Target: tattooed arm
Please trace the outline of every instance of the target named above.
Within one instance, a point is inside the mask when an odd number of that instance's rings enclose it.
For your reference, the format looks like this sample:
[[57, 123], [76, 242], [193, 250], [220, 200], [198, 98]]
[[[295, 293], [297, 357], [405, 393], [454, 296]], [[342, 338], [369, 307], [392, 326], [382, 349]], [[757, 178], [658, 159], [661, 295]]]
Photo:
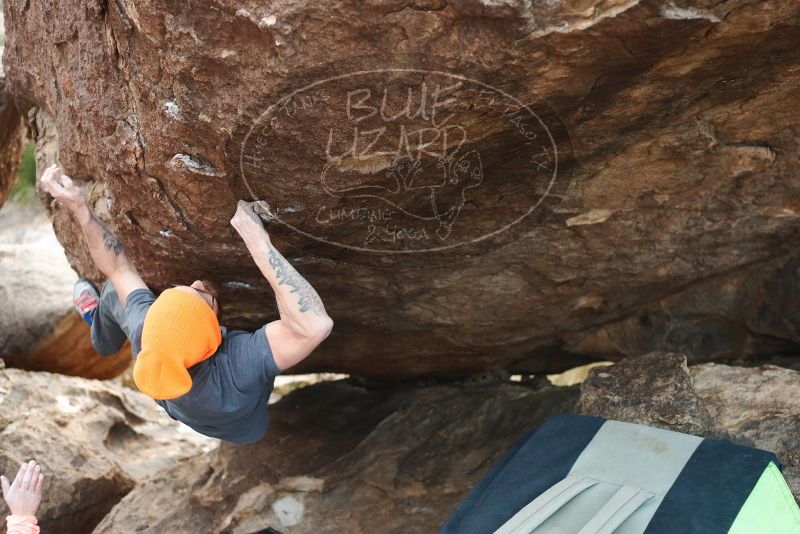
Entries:
[[92, 211], [83, 193], [68, 176], [62, 174], [59, 167], [52, 165], [43, 174], [41, 179], [43, 187], [58, 201], [73, 213], [80, 224], [96, 267], [112, 282], [124, 306], [128, 295], [134, 289], [147, 287], [126, 255], [123, 245], [110, 230]]
[[310, 354], [329, 334], [334, 323], [326, 312], [320, 297], [308, 281], [303, 278], [272, 244], [260, 218], [253, 210], [254, 203], [239, 201], [236, 213], [230, 222], [245, 243], [259, 269], [270, 284], [274, 291], [281, 319], [267, 324], [266, 332], [276, 363], [282, 371], [298, 363]]

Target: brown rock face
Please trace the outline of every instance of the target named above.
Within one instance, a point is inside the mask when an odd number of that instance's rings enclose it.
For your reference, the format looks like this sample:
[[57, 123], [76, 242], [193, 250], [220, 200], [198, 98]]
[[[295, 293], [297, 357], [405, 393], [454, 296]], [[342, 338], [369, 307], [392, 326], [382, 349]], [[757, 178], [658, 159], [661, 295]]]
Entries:
[[[693, 361], [764, 354], [797, 346], [800, 328], [785, 316], [786, 295], [797, 295], [800, 139], [800, 50], [796, 45], [800, 4], [782, 1], [568, 1], [556, 3], [501, 2], [206, 2], [60, 2], [56, 18], [46, 3], [12, 0], [5, 3], [7, 38], [5, 67], [18, 108], [32, 113], [41, 164], [56, 155], [70, 176], [84, 183], [98, 212], [119, 234], [148, 283], [156, 288], [206, 277], [222, 288], [229, 326], [253, 327], [277, 317], [269, 289], [228, 224], [238, 198], [264, 198], [267, 224], [276, 244], [318, 290], [336, 324], [332, 334], [301, 370], [331, 370], [391, 378], [430, 374], [457, 374], [504, 366], [531, 371], [563, 367], [577, 355], [614, 358], [651, 348], [685, 351]], [[96, 276], [75, 224], [62, 209], [52, 211], [57, 233], [79, 273]]]
[[[4, 202], [16, 178], [25, 139], [25, 129], [23, 120], [6, 87], [6, 81], [2, 71], [2, 66], [0, 63], [0, 206]], [[2, 53], [2, 47], [0, 47], [0, 53]]]
[[435, 532], [475, 483], [523, 433], [556, 412], [575, 411], [578, 389], [503, 383], [418, 388], [402, 391], [372, 391], [342, 382], [316, 384], [293, 392], [271, 406], [271, 428], [263, 442], [246, 447], [221, 444], [218, 451], [200, 456], [151, 477], [128, 494], [94, 530], [98, 534], [146, 531], [180, 534], [202, 532], [251, 533], [270, 526], [282, 532], [415, 533]]
[[581, 386], [581, 410], [583, 414], [660, 427], [702, 436], [718, 437], [776, 453], [784, 468], [784, 474], [796, 498], [800, 498], [800, 416], [800, 372], [771, 365], [749, 368], [710, 364], [687, 367], [685, 356], [677, 353], [654, 352], [638, 358], [629, 359], [610, 367], [592, 369], [587, 379]]
[[797, 308], [800, 297], [800, 262], [795, 258], [782, 257], [772, 261], [762, 262], [699, 282], [682, 291], [668, 295], [641, 307], [633, 314], [591, 329], [565, 335], [565, 346], [570, 352], [587, 355], [623, 354], [629, 356], [637, 356], [655, 350], [678, 350], [693, 359], [721, 360], [789, 351], [795, 346], [794, 340], [800, 338], [800, 315], [791, 311]]

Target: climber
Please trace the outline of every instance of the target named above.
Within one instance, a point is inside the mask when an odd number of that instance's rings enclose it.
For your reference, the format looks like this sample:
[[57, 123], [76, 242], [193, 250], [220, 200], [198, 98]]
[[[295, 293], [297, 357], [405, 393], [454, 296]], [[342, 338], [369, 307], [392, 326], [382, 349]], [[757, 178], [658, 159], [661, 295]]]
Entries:
[[276, 376], [306, 358], [330, 333], [333, 323], [316, 291], [289, 263], [275, 247], [254, 208], [255, 202], [239, 201], [231, 224], [241, 237], [259, 269], [274, 291], [280, 318], [265, 325], [254, 332], [228, 331], [218, 323], [219, 305], [212, 288], [199, 279], [188, 286], [172, 286], [157, 297], [146, 285], [125, 253], [124, 246], [104, 223], [93, 213], [82, 191], [54, 164], [42, 174], [42, 186], [76, 217], [82, 229], [96, 267], [108, 279], [100, 292], [86, 279], [76, 282], [74, 294], [75, 307], [90, 325], [93, 346], [102, 355], [114, 354], [129, 338], [134, 362], [133, 377], [138, 389], [154, 399], [173, 418], [203, 434], [236, 443], [251, 443], [261, 439], [267, 428], [267, 402]]
[[44, 476], [39, 465], [33, 460], [22, 464], [12, 484], [5, 476], [0, 476], [3, 496], [10, 511], [10, 515], [6, 517], [8, 534], [38, 534], [40, 530], [36, 516], [41, 499], [41, 493]]

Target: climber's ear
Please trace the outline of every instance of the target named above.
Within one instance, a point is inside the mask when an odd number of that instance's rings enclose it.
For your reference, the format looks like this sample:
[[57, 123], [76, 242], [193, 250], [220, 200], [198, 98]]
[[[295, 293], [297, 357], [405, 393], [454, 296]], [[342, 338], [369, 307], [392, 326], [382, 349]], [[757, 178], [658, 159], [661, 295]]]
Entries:
[[204, 279], [205, 280], [201, 280], [206, 291], [214, 297], [214, 306], [212, 306], [218, 318], [221, 317], [222, 312], [220, 299], [219, 298], [219, 289], [217, 285], [213, 281]]

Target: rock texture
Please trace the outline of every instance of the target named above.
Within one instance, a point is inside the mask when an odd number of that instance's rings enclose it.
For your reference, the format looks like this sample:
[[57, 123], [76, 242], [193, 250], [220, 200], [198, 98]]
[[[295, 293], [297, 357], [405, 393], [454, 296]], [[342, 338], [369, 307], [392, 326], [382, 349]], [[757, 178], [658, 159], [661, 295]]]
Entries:
[[[533, 372], [563, 368], [580, 356], [617, 358], [651, 348], [685, 351], [692, 361], [759, 355], [798, 346], [798, 324], [785, 316], [786, 297], [797, 294], [800, 140], [800, 50], [796, 45], [800, 4], [778, 0], [600, 0], [552, 2], [415, 1], [368, 2], [200, 1], [178, 5], [162, 0], [119, 2], [64, 0], [55, 19], [47, 3], [9, 0], [4, 5], [7, 30], [5, 67], [17, 107], [31, 116], [42, 165], [56, 156], [71, 176], [84, 183], [97, 210], [123, 240], [148, 283], [157, 288], [207, 277], [222, 287], [230, 326], [255, 327], [278, 316], [269, 303], [270, 291], [228, 224], [238, 198], [268, 198], [267, 220], [275, 242], [318, 289], [337, 327], [302, 370], [339, 371], [386, 378], [462, 374], [504, 366]], [[79, 274], [96, 276], [75, 224], [62, 209], [51, 212], [58, 236]], [[427, 94], [425, 113], [398, 114], [407, 95], [415, 109]], [[434, 95], [455, 73], [464, 77], [462, 85]], [[375, 115], [383, 89], [387, 90], [387, 108]], [[355, 127], [363, 136], [346, 152]]]
[[712, 363], [688, 367], [684, 354], [656, 352], [607, 367], [595, 367], [582, 385], [578, 403], [576, 388], [554, 388], [541, 381], [522, 382], [502, 380], [390, 390], [368, 389], [349, 381], [325, 382], [294, 391], [271, 406], [271, 430], [263, 442], [245, 447], [226, 445], [149, 478], [129, 493], [95, 529], [96, 533], [124, 532], [133, 528], [146, 532], [188, 533], [193, 532], [250, 533], [270, 526], [288, 534], [330, 531], [361, 533], [435, 532], [469, 490], [520, 435], [556, 412], [577, 412], [725, 439], [777, 452], [784, 468], [784, 473], [796, 496], [800, 496], [800, 372], [775, 366], [736, 367]]
[[775, 452], [784, 466], [784, 474], [796, 498], [800, 498], [800, 392], [800, 372], [771, 365], [749, 368], [710, 364], [687, 367], [685, 356], [677, 353], [654, 352], [638, 358], [629, 359], [610, 367], [592, 369], [581, 388], [581, 413], [649, 425], [705, 436], [712, 436]]
[[565, 347], [572, 353], [597, 356], [616, 355], [635, 356], [657, 350], [675, 350], [687, 355], [691, 359], [728, 360], [786, 352], [791, 353], [796, 345], [793, 340], [800, 339], [800, 314], [790, 311], [796, 310], [800, 301], [800, 263], [798, 259], [779, 258], [775, 260], [757, 264], [699, 282], [682, 291], [668, 295], [640, 308], [635, 312], [621, 319], [584, 331], [564, 335]]
[[217, 451], [185, 462], [168, 471], [157, 474], [130, 492], [95, 529], [95, 533], [150, 532], [190, 533], [203, 532], [251, 533], [270, 526], [287, 533], [345, 532], [366, 533], [434, 532], [465, 494], [513, 442], [552, 413], [576, 410], [577, 389], [535, 384], [490, 383], [390, 391], [372, 390], [343, 382], [327, 382], [296, 390], [271, 407], [271, 430], [261, 443], [244, 447], [222, 444]]
[[[217, 441], [192, 433], [171, 419], [150, 399], [127, 388], [107, 383], [53, 374], [0, 369], [0, 471], [7, 476], [15, 474], [21, 462], [34, 459], [42, 465], [46, 478], [43, 488], [44, 498], [38, 514], [43, 531], [70, 534], [84, 534], [91, 531], [109, 510], [129, 492], [139, 480], [172, 466], [177, 461], [209, 450]], [[4, 502], [0, 514], [8, 514]]]
[[[3, 74], [1, 58], [0, 61], [0, 206], [5, 201], [17, 176], [17, 171], [24, 146], [26, 130], [23, 120], [7, 89], [6, 81]], [[2, 54], [3, 47], [0, 46], [0, 59]]]
[[[2, 61], [5, 38], [3, 13], [0, 13], [0, 206], [4, 202], [15, 180], [20, 159], [23, 148], [26, 131], [23, 119], [7, 89]], [[0, 12], [3, 8], [3, 2], [0, 0]]]
[[92, 378], [110, 378], [118, 375], [129, 366], [131, 359], [129, 345], [125, 346], [119, 353], [106, 357], [99, 356], [92, 347], [88, 326], [74, 310], [72, 304], [72, 289], [77, 277], [67, 262], [62, 249], [55, 237], [50, 222], [41, 207], [19, 205], [8, 203], [0, 211], [0, 270], [3, 274], [0, 282], [0, 355], [9, 366], [33, 370], [49, 371]]

